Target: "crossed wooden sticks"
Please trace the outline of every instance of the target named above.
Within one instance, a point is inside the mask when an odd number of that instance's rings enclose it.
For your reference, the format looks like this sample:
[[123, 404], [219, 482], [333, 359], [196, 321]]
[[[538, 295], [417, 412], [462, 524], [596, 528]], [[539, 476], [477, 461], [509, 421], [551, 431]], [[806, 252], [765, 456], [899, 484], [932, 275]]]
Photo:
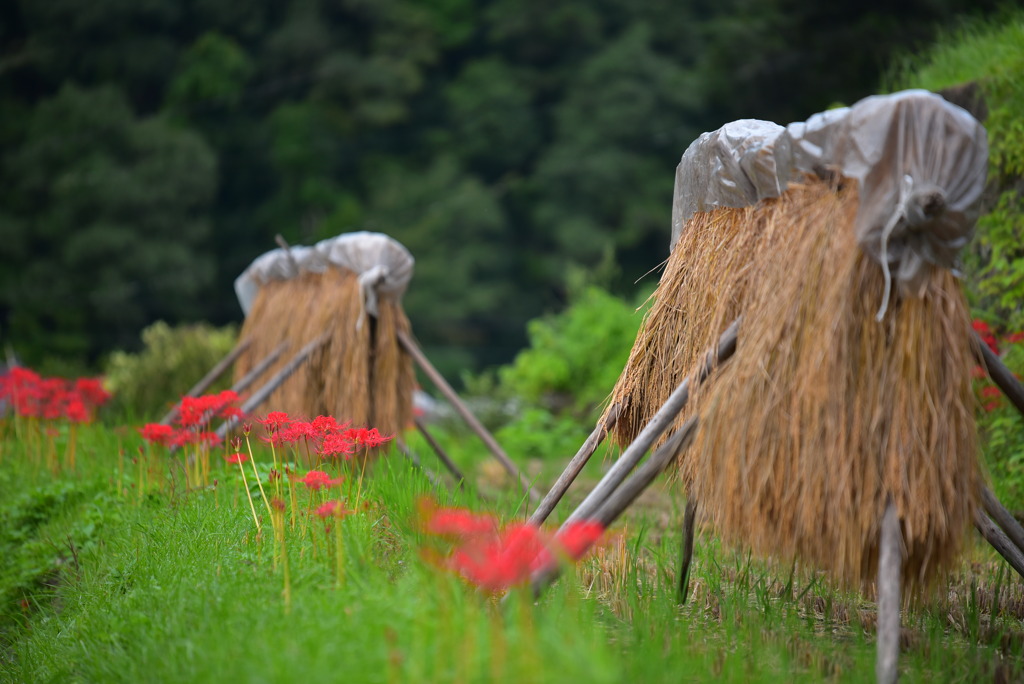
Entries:
[[[540, 496], [486, 428], [474, 415], [450, 385], [431, 363], [412, 337], [400, 329], [397, 334], [399, 343], [424, 373], [453, 406], [460, 416], [511, 476], [516, 479], [531, 499], [536, 500]], [[328, 335], [324, 334], [308, 343], [246, 400], [240, 408], [244, 414], [251, 414], [315, 352], [328, 341]], [[240, 356], [251, 344], [251, 339], [243, 339], [188, 392], [186, 396], [198, 396], [217, 380]], [[430, 433], [422, 420], [416, 418], [414, 423], [441, 462], [452, 475], [459, 486], [465, 485], [465, 477]], [[285, 352], [288, 343], [282, 343], [231, 388], [238, 393], [247, 389]], [[240, 419], [230, 418], [217, 428], [216, 433], [222, 440], [238, 423]], [[161, 421], [169, 425], [178, 414], [177, 405]]]
[[[709, 351], [702, 366], [682, 382], [585, 499], [567, 518], [565, 525], [583, 519], [594, 520], [606, 526], [611, 524], [691, 442], [698, 425], [698, 416], [691, 417], [662, 444], [642, 466], [635, 468], [651, 446], [675, 420], [687, 403], [691, 388], [705, 382], [719, 364], [726, 362], [735, 353], [741, 320], [737, 318], [721, 336], [717, 347]], [[876, 675], [879, 682], [896, 682], [899, 650], [901, 589], [902, 539], [895, 506], [890, 499], [881, 520], [878, 577], [878, 625]], [[981, 491], [981, 507], [975, 513], [975, 525], [981, 534], [1020, 575], [1024, 578], [1024, 529], [988, 488]], [[623, 406], [613, 405], [568, 465], [530, 519], [531, 523], [539, 525], [545, 521], [616, 421]], [[1019, 411], [1024, 415], [1024, 388], [993, 352], [976, 336], [976, 343], [988, 374]], [[692, 558], [697, 503], [690, 497], [685, 508], [679, 578], [679, 599], [685, 602], [688, 591], [688, 576]], [[552, 563], [537, 570], [530, 579], [535, 596], [559, 575], [559, 565]]]

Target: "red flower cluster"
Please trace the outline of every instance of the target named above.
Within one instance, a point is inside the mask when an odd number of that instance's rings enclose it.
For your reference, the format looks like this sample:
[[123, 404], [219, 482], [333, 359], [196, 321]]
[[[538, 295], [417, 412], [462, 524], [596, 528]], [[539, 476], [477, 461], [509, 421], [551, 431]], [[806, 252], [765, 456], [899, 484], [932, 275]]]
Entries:
[[[983, 367], [979, 365], [972, 368], [972, 377], [981, 381], [981, 388], [978, 394], [983, 403], [983, 409], [987, 412], [991, 412], [1003, 405], [1001, 391], [996, 387], [988, 384], [987, 373]], [[996, 355], [1000, 355], [999, 342], [995, 333], [986, 322], [976, 318], [972, 323], [972, 327], [989, 349]], [[1007, 346], [1014, 345], [1024, 342], [1024, 332], [1015, 332], [1002, 337], [1002, 343]]]
[[311, 421], [305, 421], [291, 418], [284, 412], [271, 412], [263, 419], [256, 421], [264, 426], [268, 434], [263, 440], [276, 446], [305, 442], [311, 450], [322, 456], [349, 458], [361, 448], [372, 448], [380, 446], [392, 438], [380, 435], [378, 428], [350, 428], [347, 423], [338, 423], [332, 416], [319, 416]]
[[89, 422], [93, 417], [96, 409], [108, 401], [111, 395], [103, 389], [100, 378], [80, 378], [73, 381], [57, 378], [44, 378], [28, 368], [14, 367], [0, 378], [0, 401], [9, 401], [18, 415], [52, 420], [65, 419], [74, 422]]
[[176, 421], [180, 427], [154, 423], [145, 424], [139, 431], [145, 441], [150, 443], [172, 448], [178, 448], [188, 444], [202, 444], [215, 445], [220, 441], [216, 433], [201, 429], [215, 419], [225, 419], [242, 416], [242, 411], [233, 405], [239, 400], [238, 394], [230, 390], [226, 390], [217, 394], [205, 395], [198, 397], [183, 397], [178, 409]]
[[994, 354], [998, 355], [999, 351], [996, 337], [987, 323], [979, 319], [974, 319], [972, 323], [972, 327], [986, 345], [991, 349]]
[[338, 500], [330, 500], [317, 508], [315, 514], [322, 519], [326, 519], [331, 517], [340, 519], [354, 512], [346, 508], [343, 502]]
[[208, 423], [215, 418], [225, 419], [243, 416], [242, 411], [233, 405], [239, 401], [239, 396], [233, 390], [225, 390], [217, 394], [205, 395], [197, 397], [183, 397], [178, 411], [177, 422], [184, 428], [194, 428]]
[[532, 573], [561, 559], [578, 560], [602, 535], [605, 529], [597, 522], [583, 521], [570, 524], [564, 531], [553, 535], [527, 523], [515, 523], [500, 529], [492, 515], [473, 513], [464, 509], [440, 509], [434, 511], [423, 527], [429, 533], [456, 539], [459, 543], [444, 565], [485, 590], [499, 592], [529, 580]]
[[302, 483], [309, 489], [315, 491], [325, 487], [331, 487], [340, 485], [345, 478], [338, 478], [332, 479], [326, 472], [315, 470], [311, 470], [303, 477], [297, 480]]

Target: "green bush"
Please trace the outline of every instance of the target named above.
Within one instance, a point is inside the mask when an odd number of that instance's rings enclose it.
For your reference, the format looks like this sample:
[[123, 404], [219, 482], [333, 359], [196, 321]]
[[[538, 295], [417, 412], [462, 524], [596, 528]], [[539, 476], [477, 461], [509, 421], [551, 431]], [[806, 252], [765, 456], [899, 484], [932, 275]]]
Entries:
[[607, 398], [626, 362], [635, 339], [642, 316], [635, 307], [595, 286], [589, 286], [582, 289], [566, 310], [559, 314], [533, 320], [528, 325], [529, 348], [519, 353], [512, 363], [498, 370], [499, 391], [531, 404], [540, 405], [557, 412], [565, 410], [579, 416], [586, 414]]
[[[218, 328], [203, 323], [173, 327], [160, 320], [142, 331], [141, 337], [145, 347], [139, 353], [113, 352], [105, 364], [106, 383], [114, 395], [117, 408], [138, 418], [157, 417], [168, 409], [234, 347], [238, 333], [234, 326]], [[226, 374], [208, 391], [216, 391], [230, 386], [230, 374]]]

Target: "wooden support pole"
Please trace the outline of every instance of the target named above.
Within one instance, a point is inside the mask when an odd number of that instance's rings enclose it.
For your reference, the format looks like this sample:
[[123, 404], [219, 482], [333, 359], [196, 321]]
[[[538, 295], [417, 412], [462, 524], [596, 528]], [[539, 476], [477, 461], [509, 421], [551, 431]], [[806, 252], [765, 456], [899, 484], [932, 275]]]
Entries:
[[1022, 554], [1024, 554], [1024, 528], [1010, 512], [1001, 503], [990, 489], [982, 488], [982, 504], [985, 511], [995, 523], [999, 525], [1008, 537]]
[[540, 497], [531, 486], [529, 482], [507, 455], [494, 438], [471, 412], [454, 390], [430, 362], [409, 334], [402, 330], [397, 330], [397, 336], [400, 344], [447, 399], [471, 429], [484, 443], [495, 457], [512, 477], [517, 479], [532, 501]]
[[979, 509], [975, 513], [975, 526], [981, 534], [990, 544], [1014, 569], [1024, 579], [1024, 552], [1014, 544], [1006, 534], [990, 517]]
[[544, 523], [606, 436], [617, 420], [621, 407], [618, 403], [609, 409], [605, 422], [599, 422], [576, 454], [571, 460], [531, 517], [529, 522], [534, 525], [539, 526]]
[[[698, 423], [697, 415], [687, 420], [681, 428], [671, 435], [633, 475], [607, 498], [591, 518], [606, 528], [616, 521], [621, 514], [634, 502], [639, 495], [651, 485], [659, 474], [664, 471], [677, 455], [691, 443]], [[557, 561], [536, 570], [531, 579], [531, 586], [534, 596], [538, 596], [543, 589], [558, 577], [561, 569]]]
[[1003, 363], [997, 354], [992, 351], [980, 337], [975, 331], [975, 340], [980, 350], [983, 363], [989, 376], [1020, 413], [1024, 414], [1024, 386]]
[[[692, 377], [687, 376], [677, 387], [663, 405], [580, 505], [568, 518], [565, 524], [584, 519], [592, 518], [598, 509], [614, 492], [651, 446], [672, 423], [688, 401]], [[736, 319], [721, 336], [717, 348], [709, 351], [704, 364], [695, 378], [698, 385], [706, 379], [718, 364], [730, 358], [735, 351], [740, 319]]]
[[433, 450], [441, 462], [452, 475], [455, 479], [459, 488], [462, 488], [466, 482], [465, 476], [451, 459], [427, 428], [423, 420], [419, 417], [414, 417], [414, 423], [424, 439]]
[[892, 684], [898, 680], [898, 663], [900, 646], [901, 572], [903, 552], [903, 543], [899, 521], [894, 504], [890, 498], [881, 522], [877, 592], [877, 633], [876, 656], [876, 680], [881, 684]]
[[689, 574], [692, 561], [695, 529], [696, 505], [692, 497], [688, 497], [684, 515], [679, 576], [678, 593], [677, 597], [678, 603], [683, 604], [687, 602], [689, 587]]
[[[199, 396], [207, 389], [229, 368], [252, 343], [252, 338], [247, 338], [237, 343], [235, 347], [207, 372], [207, 374], [188, 390], [184, 396], [193, 397]], [[178, 416], [180, 401], [168, 412], [160, 422], [165, 425], [169, 425]]]
[[283, 342], [262, 360], [234, 384], [231, 389], [237, 393], [243, 392], [247, 388], [267, 370], [281, 355], [288, 347], [288, 342]]
[[[329, 339], [329, 334], [324, 334], [308, 343], [283, 367], [269, 380], [244, 402], [241, 408], [242, 414], [251, 414], [257, 408], [306, 361], [311, 354], [322, 346]], [[229, 431], [235, 427], [240, 420], [233, 416], [219, 426], [215, 434], [222, 440]]]

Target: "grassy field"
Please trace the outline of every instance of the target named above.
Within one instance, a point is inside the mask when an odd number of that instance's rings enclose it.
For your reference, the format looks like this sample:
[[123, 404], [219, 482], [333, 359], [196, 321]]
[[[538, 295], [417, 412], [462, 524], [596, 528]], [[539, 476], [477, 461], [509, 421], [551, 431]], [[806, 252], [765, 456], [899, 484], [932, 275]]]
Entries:
[[[536, 601], [518, 587], [504, 601], [471, 585], [447, 569], [448, 543], [423, 531], [423, 502], [493, 512], [505, 520], [523, 519], [526, 507], [512, 491], [492, 489], [486, 502], [474, 493], [437, 488], [396, 452], [380, 460], [363, 478], [350, 464], [340, 488], [290, 494], [287, 481], [270, 481], [270, 448], [253, 445], [266, 496], [281, 484], [282, 511], [266, 506], [249, 462], [244, 464], [254, 505], [251, 509], [239, 468], [213, 452], [205, 482], [187, 487], [184, 459], [145, 446], [134, 428], [55, 424], [49, 427], [7, 421], [0, 442], [0, 672], [5, 682], [365, 681], [369, 682], [576, 681], [870, 681], [874, 675], [874, 605], [870, 598], [837, 590], [809, 569], [773, 566], [719, 546], [707, 531], [699, 535], [689, 602], [679, 606], [675, 591], [682, 503], [670, 483], [661, 483], [598, 547]], [[966, 554], [962, 567], [930, 597], [905, 610], [901, 671], [905, 681], [1018, 681], [1024, 679], [1024, 584], [980, 542]], [[329, 493], [357, 510], [339, 522], [309, 514]], [[411, 435], [410, 446], [433, 468], [432, 455]], [[76, 442], [75, 469], [70, 469], [69, 440]], [[476, 474], [482, 466], [464, 459], [463, 467]], [[539, 476], [545, 481], [558, 466], [553, 462]], [[594, 479], [600, 466], [595, 463], [583, 476]]]

